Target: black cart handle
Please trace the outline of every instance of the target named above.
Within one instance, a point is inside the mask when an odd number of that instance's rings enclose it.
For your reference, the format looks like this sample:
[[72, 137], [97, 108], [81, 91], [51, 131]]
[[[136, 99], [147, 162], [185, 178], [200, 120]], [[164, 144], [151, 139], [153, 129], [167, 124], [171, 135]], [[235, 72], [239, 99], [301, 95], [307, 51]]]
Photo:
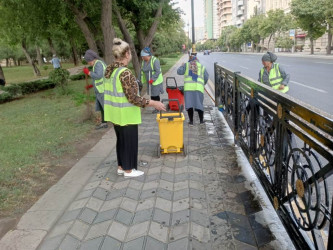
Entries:
[[167, 87], [171, 85], [168, 85], [168, 80], [172, 80], [173, 78], [176, 87], [177, 89], [177, 85], [176, 78], [174, 77], [166, 77], [166, 88], [169, 88]]
[[[178, 105], [179, 113], [179, 115], [165, 116], [163, 118], [162, 113], [161, 109], [160, 111], [160, 119], [164, 118], [168, 118], [168, 120], [173, 120], [173, 118], [181, 118], [182, 116], [180, 108], [179, 100], [177, 99], [162, 99], [161, 101], [162, 103], [168, 101], [168, 102], [172, 101], [176, 101]], [[164, 114], [167, 113], [169, 112], [164, 112]]]

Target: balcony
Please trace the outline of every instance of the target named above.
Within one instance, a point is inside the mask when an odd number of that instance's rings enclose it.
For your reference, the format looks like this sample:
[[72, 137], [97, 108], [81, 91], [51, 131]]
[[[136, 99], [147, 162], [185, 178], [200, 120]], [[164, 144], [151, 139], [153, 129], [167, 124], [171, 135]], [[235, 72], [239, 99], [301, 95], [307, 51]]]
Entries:
[[237, 26], [239, 26], [243, 24], [243, 21], [241, 20], [237, 20], [236, 23]]
[[238, 6], [243, 6], [244, 5], [244, 1], [243, 0], [239, 0], [237, 3]]
[[237, 16], [242, 16], [244, 14], [243, 10], [238, 10], [237, 12]]

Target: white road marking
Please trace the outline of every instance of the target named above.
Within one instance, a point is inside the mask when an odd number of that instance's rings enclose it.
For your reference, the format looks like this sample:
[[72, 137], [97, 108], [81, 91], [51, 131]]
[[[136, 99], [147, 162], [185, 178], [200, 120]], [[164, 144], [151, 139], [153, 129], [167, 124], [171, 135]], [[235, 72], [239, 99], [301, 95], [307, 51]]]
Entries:
[[293, 81], [289, 81], [296, 84], [310, 89], [315, 90], [322, 93], [329, 93], [327, 91], [317, 88], [316, 88], [309, 86], [303, 84], [298, 82]]
[[245, 69], [249, 69], [249, 68], [241, 66], [240, 67]]
[[333, 64], [333, 61], [332, 63], [328, 62], [316, 62], [314, 63], [321, 64]]

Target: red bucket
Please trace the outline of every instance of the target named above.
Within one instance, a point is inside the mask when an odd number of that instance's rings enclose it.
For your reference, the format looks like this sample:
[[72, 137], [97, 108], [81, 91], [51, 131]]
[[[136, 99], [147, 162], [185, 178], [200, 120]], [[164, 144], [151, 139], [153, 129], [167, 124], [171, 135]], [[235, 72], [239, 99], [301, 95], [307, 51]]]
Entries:
[[[179, 107], [180, 107], [180, 111], [183, 111], [184, 107], [184, 94], [183, 87], [178, 87], [177, 84], [175, 77], [167, 77], [166, 80], [166, 90], [168, 94], [168, 99], [178, 99], [179, 103], [179, 106], [178, 103], [175, 101], [169, 101], [169, 103], [168, 107], [170, 110], [179, 111]], [[174, 85], [171, 86], [168, 84], [169, 80], [174, 80]]]

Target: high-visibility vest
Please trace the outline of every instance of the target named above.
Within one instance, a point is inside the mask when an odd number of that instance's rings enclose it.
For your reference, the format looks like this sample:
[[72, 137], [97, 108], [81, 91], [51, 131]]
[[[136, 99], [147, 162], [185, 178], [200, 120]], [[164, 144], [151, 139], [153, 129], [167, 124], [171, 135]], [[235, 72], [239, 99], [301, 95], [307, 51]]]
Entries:
[[[271, 86], [273, 89], [281, 91], [283, 93], [285, 93], [290, 90], [288, 85], [285, 85], [284, 89], [280, 90], [279, 88], [281, 84], [283, 81], [283, 79], [279, 70], [279, 65], [277, 62], [276, 64], [274, 63], [272, 68], [269, 73], [269, 82]], [[264, 68], [261, 69], [260, 78], [260, 79], [263, 84], [263, 80]]]
[[121, 126], [129, 125], [134, 124], [141, 124], [141, 112], [140, 107], [134, 105], [129, 102], [124, 93], [120, 79], [120, 74], [128, 68], [124, 67], [120, 67], [113, 71], [109, 79], [105, 78], [104, 85], [105, 83], [104, 102], [104, 116], [105, 120]]
[[104, 78], [104, 74], [106, 67], [106, 65], [100, 60], [96, 60], [93, 67], [93, 71], [95, 71], [95, 64], [96, 66], [97, 62], [100, 62], [102, 64], [103, 68], [103, 77], [99, 79], [95, 79], [94, 83], [96, 88], [99, 93], [104, 93], [104, 81], [103, 83]]
[[199, 91], [203, 93], [204, 93], [204, 75], [205, 67], [199, 63], [197, 62], [196, 61], [197, 67], [197, 71], [198, 69], [197, 76], [198, 74], [197, 82], [193, 81], [192, 76], [189, 75], [189, 74], [190, 62], [186, 63], [186, 70], [184, 76], [184, 91]]
[[[158, 77], [153, 83], [152, 85], [158, 85], [163, 83], [163, 78], [162, 71], [160, 71], [160, 73]], [[155, 73], [154, 68], [154, 64], [157, 58], [153, 56], [152, 56], [150, 60], [152, 72], [151, 76], [153, 76]], [[143, 83], [147, 83], [148, 81], [146, 79], [145, 74], [142, 70], [141, 73], [141, 82]], [[144, 61], [142, 61], [142, 63], [141, 70], [142, 68], [143, 70], [144, 65]]]

